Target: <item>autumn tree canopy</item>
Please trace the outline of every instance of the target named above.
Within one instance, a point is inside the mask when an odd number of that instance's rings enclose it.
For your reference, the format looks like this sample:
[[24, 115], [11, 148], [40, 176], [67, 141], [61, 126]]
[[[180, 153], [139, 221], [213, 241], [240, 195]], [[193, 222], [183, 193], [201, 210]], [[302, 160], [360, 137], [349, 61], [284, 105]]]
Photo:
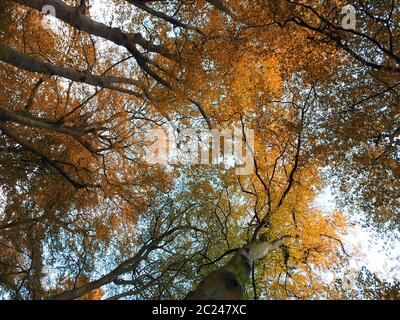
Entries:
[[[398, 298], [398, 283], [390, 284], [365, 270], [350, 270], [351, 253], [344, 238], [351, 228], [351, 215], [363, 213], [363, 222], [385, 232], [399, 229], [400, 191], [400, 5], [395, 1], [306, 1], [170, 0], [166, 1], [122, 0], [104, 1], [93, 0], [13, 0], [0, 3], [0, 111], [0, 296], [11, 299], [284, 299]], [[171, 163], [151, 162], [146, 156], [155, 141], [154, 130], [171, 131], [182, 138], [176, 146], [179, 151], [202, 139], [204, 131], [237, 131], [254, 167], [249, 174], [239, 174], [237, 160], [205, 164], [180, 161]], [[338, 200], [335, 209], [323, 210], [314, 202], [328, 184]], [[221, 151], [228, 140], [220, 139]], [[190, 129], [196, 136], [183, 135]]]

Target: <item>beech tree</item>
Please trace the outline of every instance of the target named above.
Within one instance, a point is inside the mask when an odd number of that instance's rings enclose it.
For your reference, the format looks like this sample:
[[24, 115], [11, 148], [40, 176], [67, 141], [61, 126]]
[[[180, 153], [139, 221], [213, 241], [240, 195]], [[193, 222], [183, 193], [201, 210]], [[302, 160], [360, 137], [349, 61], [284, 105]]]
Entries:
[[[0, 293], [9, 299], [310, 299], [354, 297], [351, 288], [327, 281], [327, 274], [346, 279], [343, 270], [348, 270], [350, 254], [343, 236], [351, 229], [344, 211], [365, 211], [367, 222], [383, 228], [398, 228], [399, 150], [398, 96], [400, 87], [399, 8], [394, 0], [379, 4], [360, 1], [242, 1], [232, 0], [166, 1], [110, 0], [114, 13], [111, 21], [100, 21], [98, 2], [81, 0], [16, 0], [1, 2], [0, 75], [3, 86], [0, 91]], [[238, 130], [255, 169], [248, 175], [236, 175], [237, 165], [204, 165], [193, 163], [148, 163], [145, 154], [154, 141], [153, 129], [171, 129], [178, 135], [190, 128], [200, 136], [206, 130]], [[326, 184], [333, 184], [338, 198], [337, 209], [324, 212], [314, 204]], [[348, 28], [342, 9], [348, 3], [355, 11], [355, 28]], [[54, 9], [52, 28], [44, 28], [45, 10]], [[254, 144], [250, 144], [249, 130], [254, 130]]]

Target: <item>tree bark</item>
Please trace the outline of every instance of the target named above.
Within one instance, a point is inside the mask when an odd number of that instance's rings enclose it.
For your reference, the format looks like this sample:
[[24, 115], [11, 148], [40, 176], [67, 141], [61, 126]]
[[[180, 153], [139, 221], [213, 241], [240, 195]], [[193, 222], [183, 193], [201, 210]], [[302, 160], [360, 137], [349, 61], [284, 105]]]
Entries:
[[26, 71], [39, 73], [44, 75], [53, 76], [59, 76], [74, 81], [117, 91], [138, 97], [142, 99], [145, 98], [140, 93], [127, 89], [122, 88], [114, 85], [115, 83], [140, 86], [138, 82], [132, 79], [121, 77], [95, 75], [70, 68], [59, 66], [39, 60], [31, 56], [22, 53], [0, 43], [0, 61], [4, 62]]
[[77, 288], [61, 293], [49, 298], [51, 300], [70, 300], [79, 298], [91, 292], [92, 291], [112, 282], [113, 281], [117, 280], [118, 276], [128, 272], [131, 272], [137, 268], [141, 261], [145, 260], [150, 253], [154, 250], [156, 250], [158, 245], [167, 238], [175, 234], [180, 231], [185, 230], [189, 230], [202, 231], [191, 226], [186, 225], [182, 226], [178, 226], [171, 229], [162, 234], [159, 238], [155, 239], [144, 245], [140, 249], [134, 256], [127, 260], [123, 262], [114, 269], [108, 273], [104, 275], [98, 279], [85, 284]]
[[153, 44], [152, 42], [147, 40], [139, 33], [127, 33], [118, 28], [110, 27], [102, 23], [97, 22], [82, 14], [82, 13], [79, 7], [70, 6], [60, 0], [12, 0], [16, 3], [30, 7], [37, 10], [41, 11], [44, 6], [49, 5], [55, 8], [55, 16], [60, 20], [79, 30], [110, 41], [118, 45], [126, 48], [134, 57], [140, 68], [158, 82], [167, 87], [171, 87], [169, 83], [153, 70], [149, 67], [150, 59], [145, 55], [141, 53], [137, 46], [138, 45], [150, 52], [159, 54], [170, 60], [176, 61], [176, 56], [168, 50], [165, 46]]
[[79, 30], [111, 41], [118, 45], [123, 46], [133, 54], [138, 52], [135, 45], [139, 45], [148, 51], [160, 54], [169, 59], [174, 60], [174, 55], [161, 45], [156, 45], [146, 39], [139, 33], [130, 34], [124, 32], [119, 28], [113, 28], [101, 23], [97, 22], [82, 14], [79, 7], [69, 6], [64, 1], [58, 0], [12, 0], [15, 2], [35, 9], [40, 11], [47, 5], [54, 7], [56, 17]]
[[199, 285], [196, 289], [188, 294], [185, 299], [190, 300], [243, 300], [245, 297], [246, 289], [246, 285], [250, 280], [251, 271], [253, 263], [254, 262], [263, 258], [271, 251], [283, 245], [288, 236], [284, 236], [282, 237], [270, 242], [260, 240], [253, 242], [238, 250], [233, 258], [224, 266], [208, 275]]

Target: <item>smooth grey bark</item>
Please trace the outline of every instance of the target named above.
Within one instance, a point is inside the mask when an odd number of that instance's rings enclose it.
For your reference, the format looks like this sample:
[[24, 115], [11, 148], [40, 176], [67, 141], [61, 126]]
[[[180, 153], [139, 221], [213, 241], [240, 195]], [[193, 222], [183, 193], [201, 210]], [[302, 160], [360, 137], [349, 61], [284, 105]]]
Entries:
[[139, 33], [127, 33], [118, 28], [110, 27], [102, 23], [97, 22], [84, 15], [81, 11], [79, 7], [70, 6], [60, 0], [12, 0], [15, 2], [32, 8], [41, 11], [43, 7], [50, 5], [55, 8], [55, 16], [60, 20], [79, 30], [110, 41], [118, 45], [126, 48], [133, 56], [141, 69], [157, 81], [165, 86], [170, 87], [170, 84], [149, 67], [152, 62], [149, 58], [140, 52], [136, 45], [138, 45], [148, 51], [159, 54], [171, 60], [176, 60], [176, 57], [167, 49], [162, 45], [156, 45], [146, 39]]
[[70, 68], [59, 66], [39, 60], [29, 55], [22, 53], [7, 46], [0, 44], [0, 60], [16, 67], [30, 72], [34, 72], [50, 76], [59, 76], [74, 81], [117, 91], [135, 96], [139, 98], [144, 98], [141, 94], [135, 91], [119, 87], [114, 85], [115, 83], [139, 86], [138, 82], [132, 79], [122, 77], [118, 77], [95, 75]]
[[123, 262], [114, 269], [96, 280], [83, 285], [75, 289], [61, 293], [50, 298], [52, 300], [70, 300], [78, 298], [83, 296], [86, 294], [107, 284], [117, 280], [118, 276], [128, 272], [131, 272], [137, 268], [140, 262], [144, 261], [151, 252], [156, 249], [162, 241], [180, 231], [187, 230], [192, 230], [200, 232], [202, 231], [196, 228], [189, 225], [184, 226], [178, 226], [171, 229], [162, 234], [159, 238], [151, 240], [150, 242], [142, 246], [138, 252], [131, 258]]
[[85, 127], [81, 126], [66, 126], [61, 123], [60, 124], [56, 121], [48, 119], [43, 119], [32, 116], [28, 114], [24, 114], [14, 111], [6, 109], [0, 106], [0, 121], [7, 122], [12, 122], [17, 123], [28, 126], [34, 128], [38, 128], [61, 133], [72, 136], [72, 137], [79, 138], [89, 133], [104, 129], [100, 126], [93, 125], [89, 125]]
[[245, 298], [246, 284], [250, 281], [251, 267], [255, 261], [262, 259], [271, 251], [283, 245], [288, 236], [284, 236], [271, 242], [269, 242], [260, 240], [253, 242], [238, 250], [232, 259], [224, 266], [208, 275], [199, 285], [196, 289], [188, 294], [185, 299], [190, 300], [242, 300]]

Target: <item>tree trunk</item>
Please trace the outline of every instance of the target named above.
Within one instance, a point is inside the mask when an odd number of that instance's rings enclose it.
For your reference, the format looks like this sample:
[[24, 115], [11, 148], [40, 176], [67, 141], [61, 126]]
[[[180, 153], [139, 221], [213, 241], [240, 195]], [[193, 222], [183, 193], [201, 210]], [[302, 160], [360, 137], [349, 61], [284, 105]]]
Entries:
[[241, 300], [245, 299], [246, 285], [250, 280], [251, 268], [253, 262], [263, 258], [271, 251], [283, 245], [287, 236], [285, 236], [270, 242], [260, 240], [253, 242], [238, 250], [232, 259], [224, 266], [208, 275], [199, 285], [196, 289], [188, 294], [185, 299], [190, 300]]

